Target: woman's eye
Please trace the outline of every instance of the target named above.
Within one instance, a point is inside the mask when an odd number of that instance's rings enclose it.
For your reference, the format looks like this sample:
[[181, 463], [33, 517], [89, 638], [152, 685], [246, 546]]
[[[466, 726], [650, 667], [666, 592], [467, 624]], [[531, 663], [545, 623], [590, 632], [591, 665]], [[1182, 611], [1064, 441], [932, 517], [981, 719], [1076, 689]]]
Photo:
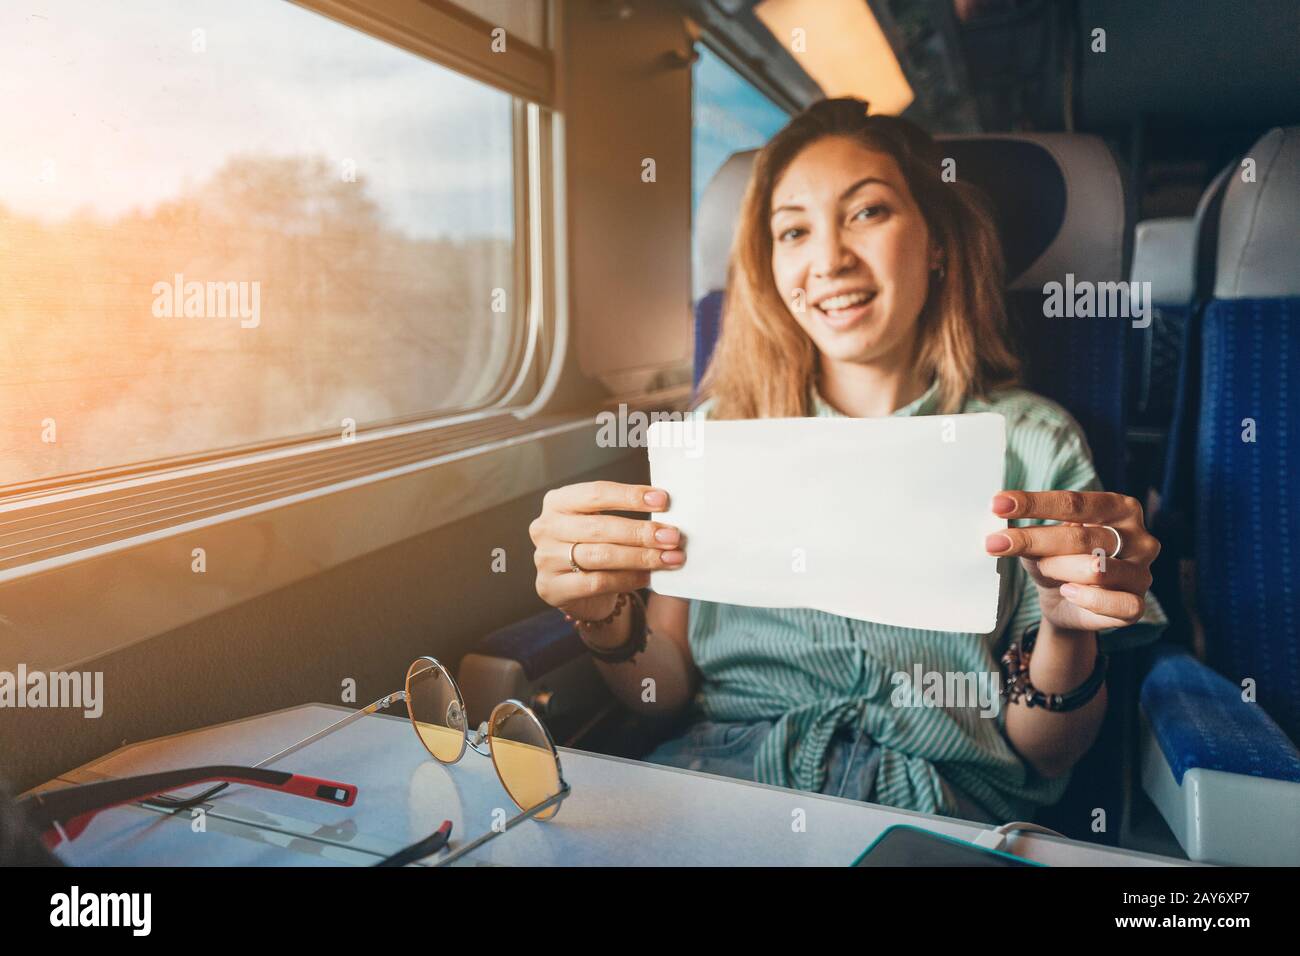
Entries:
[[783, 242], [789, 241], [797, 237], [803, 233], [802, 229], [796, 227], [792, 227], [783, 231], [778, 234], [778, 241]]
[[853, 219], [858, 220], [869, 220], [881, 218], [888, 210], [882, 205], [873, 205], [864, 207], [854, 214]]

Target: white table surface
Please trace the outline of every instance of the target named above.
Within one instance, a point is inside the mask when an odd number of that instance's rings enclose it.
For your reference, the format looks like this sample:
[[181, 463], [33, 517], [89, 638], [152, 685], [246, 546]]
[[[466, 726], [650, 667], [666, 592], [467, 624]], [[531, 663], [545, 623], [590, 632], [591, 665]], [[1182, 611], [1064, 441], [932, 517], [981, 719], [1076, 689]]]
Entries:
[[[491, 828], [495, 813], [514, 814], [515, 807], [498, 781], [490, 760], [468, 749], [459, 764], [444, 766], [431, 759], [405, 718], [381, 714], [365, 717], [274, 764], [274, 768], [354, 784], [360, 789], [354, 806], [346, 808], [247, 786], [234, 786], [211, 800], [200, 829], [190, 815], [170, 815], [136, 806], [116, 808], [99, 815], [79, 838], [56, 851], [68, 862], [83, 865], [364, 865], [432, 833], [445, 818], [453, 821], [453, 847]], [[561, 748], [562, 769], [573, 790], [551, 822], [526, 821], [460, 860], [457, 865], [673, 865], [848, 866], [888, 825], [911, 824], [963, 839], [973, 839], [985, 825]], [[310, 704], [125, 747], [50, 782], [49, 786], [200, 765], [227, 764], [251, 765], [349, 713], [337, 705]], [[1114, 866], [1186, 865], [1186, 861], [1033, 834], [1013, 836], [1005, 850], [1051, 865]]]

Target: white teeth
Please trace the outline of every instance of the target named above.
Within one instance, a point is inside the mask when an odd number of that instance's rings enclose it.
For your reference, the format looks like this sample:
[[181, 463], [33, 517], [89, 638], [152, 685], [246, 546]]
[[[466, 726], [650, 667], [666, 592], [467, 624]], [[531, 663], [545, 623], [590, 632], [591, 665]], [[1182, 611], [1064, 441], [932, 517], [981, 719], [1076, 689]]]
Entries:
[[819, 302], [818, 307], [823, 311], [844, 309], [865, 303], [874, 298], [875, 293], [855, 292], [830, 297]]

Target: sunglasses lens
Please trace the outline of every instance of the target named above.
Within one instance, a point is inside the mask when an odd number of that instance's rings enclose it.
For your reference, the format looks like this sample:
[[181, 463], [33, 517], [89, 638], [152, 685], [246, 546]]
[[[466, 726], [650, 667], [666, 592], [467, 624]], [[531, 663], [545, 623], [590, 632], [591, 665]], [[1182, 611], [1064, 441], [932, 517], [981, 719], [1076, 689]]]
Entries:
[[444, 762], [454, 762], [461, 756], [465, 742], [466, 721], [462, 704], [454, 684], [444, 669], [426, 660], [421, 660], [412, 665], [407, 678], [408, 705], [412, 721], [421, 740], [435, 758]]
[[[490, 742], [492, 758], [504, 786], [521, 809], [528, 810], [558, 793], [561, 787], [557, 758], [548, 737], [534, 716], [513, 702], [503, 702], [492, 712]], [[535, 819], [544, 820], [554, 816], [559, 807], [557, 803], [536, 815]]]

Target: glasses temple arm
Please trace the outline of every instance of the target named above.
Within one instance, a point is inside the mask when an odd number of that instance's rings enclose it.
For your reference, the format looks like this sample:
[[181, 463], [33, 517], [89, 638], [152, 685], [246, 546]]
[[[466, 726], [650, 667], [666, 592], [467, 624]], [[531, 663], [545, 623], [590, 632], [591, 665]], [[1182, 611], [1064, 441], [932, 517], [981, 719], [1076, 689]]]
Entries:
[[[361, 709], [355, 711], [323, 729], [252, 765], [255, 769], [261, 769], [301, 749], [363, 716], [375, 713], [407, 698], [404, 690], [386, 696]], [[180, 812], [202, 804], [227, 788], [230, 783], [221, 783], [191, 797], [181, 799], [158, 794], [143, 802], [171, 812]]]
[[263, 768], [315, 742], [364, 716], [370, 715], [406, 700], [408, 694], [403, 690], [388, 695], [360, 709], [356, 710], [325, 728], [256, 763], [254, 767]]
[[353, 805], [357, 791], [356, 786], [285, 772], [227, 765], [219, 765], [162, 772], [81, 785], [37, 793], [18, 802], [30, 825], [43, 832], [61, 823], [69, 838], [79, 835], [97, 814], [112, 807], [139, 801], [168, 790], [218, 780], [255, 786], [345, 806]]
[[507, 821], [501, 830], [493, 828], [474, 840], [458, 848], [436, 862], [435, 866], [446, 865], [469, 853], [490, 840], [560, 802], [568, 796], [572, 789], [565, 782], [563, 787], [555, 794], [531, 808], [516, 815]]

